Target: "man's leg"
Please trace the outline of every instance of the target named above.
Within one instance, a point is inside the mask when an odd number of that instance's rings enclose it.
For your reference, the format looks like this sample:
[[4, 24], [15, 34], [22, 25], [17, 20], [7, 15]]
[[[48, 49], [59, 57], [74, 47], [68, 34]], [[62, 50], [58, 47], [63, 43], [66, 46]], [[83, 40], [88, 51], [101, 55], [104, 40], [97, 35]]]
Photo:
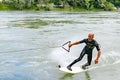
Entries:
[[73, 65], [82, 59], [85, 54], [85, 50], [83, 49], [79, 57], [79, 58], [76, 59], [69, 65], [66, 67], [71, 71], [72, 71], [71, 66]]
[[91, 65], [92, 57], [92, 52], [91, 52], [87, 54], [87, 63], [82, 66], [83, 69], [87, 69], [87, 66]]
[[88, 54], [87, 58], [88, 62], [88, 66], [91, 65], [92, 57], [92, 52], [89, 54]]

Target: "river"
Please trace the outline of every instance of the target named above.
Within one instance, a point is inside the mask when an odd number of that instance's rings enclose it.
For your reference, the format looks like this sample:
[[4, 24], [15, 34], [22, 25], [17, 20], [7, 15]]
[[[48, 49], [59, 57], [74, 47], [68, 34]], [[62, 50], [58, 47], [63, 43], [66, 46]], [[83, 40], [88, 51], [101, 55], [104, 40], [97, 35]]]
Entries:
[[[0, 80], [120, 80], [119, 74], [120, 70], [119, 68], [120, 64], [120, 44], [119, 46], [120, 38], [120, 12], [70, 12], [64, 11], [60, 12], [60, 11], [56, 12], [48, 11], [49, 12], [35, 11], [0, 11]], [[87, 38], [87, 36], [89, 32], [93, 32], [95, 34], [95, 38], [100, 45], [102, 54], [99, 61], [99, 64], [95, 65], [93, 62], [97, 55], [97, 53], [96, 49], [94, 49], [93, 54], [93, 59], [91, 67], [97, 67], [97, 68], [76, 74], [68, 74], [64, 72], [58, 70], [57, 65], [61, 64], [65, 66], [72, 62], [72, 61], [78, 57], [81, 51], [85, 44], [81, 44], [77, 46], [72, 47], [70, 52], [69, 53], [64, 50], [60, 47], [63, 44], [68, 41], [73, 41], [71, 42], [79, 41], [85, 38]], [[86, 55], [83, 60], [80, 62], [74, 65], [75, 66], [79, 66], [84, 63], [86, 62]]]

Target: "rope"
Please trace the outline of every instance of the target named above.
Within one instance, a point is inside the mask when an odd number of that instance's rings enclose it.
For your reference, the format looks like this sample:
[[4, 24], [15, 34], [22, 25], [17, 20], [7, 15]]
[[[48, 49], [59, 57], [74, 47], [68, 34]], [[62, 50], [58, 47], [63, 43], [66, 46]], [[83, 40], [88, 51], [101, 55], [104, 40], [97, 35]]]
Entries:
[[[7, 51], [0, 52], [0, 53], [4, 53], [17, 52], [26, 51], [33, 50], [37, 50], [42, 48], [32, 48], [30, 49], [25, 49], [19, 50]], [[51, 47], [48, 48], [57, 48], [61, 47], [68, 52], [70, 51], [70, 48], [67, 49], [63, 47], [66, 46], [64, 45], [70, 44], [71, 41], [69, 41], [65, 43], [61, 46], [57, 46]]]
[[19, 50], [7, 51], [0, 52], [0, 53], [4, 53], [15, 52], [27, 51], [32, 50], [37, 50], [42, 48], [30, 48], [32, 49], [27, 49]]

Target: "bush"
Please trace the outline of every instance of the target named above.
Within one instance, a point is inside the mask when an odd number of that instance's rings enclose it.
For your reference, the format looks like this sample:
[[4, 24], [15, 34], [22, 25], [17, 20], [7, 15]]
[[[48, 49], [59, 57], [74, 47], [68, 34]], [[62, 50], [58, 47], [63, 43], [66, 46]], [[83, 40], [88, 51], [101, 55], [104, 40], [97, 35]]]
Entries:
[[115, 1], [115, 6], [120, 6], [120, 1], [116, 0], [118, 1]]
[[9, 7], [6, 5], [0, 2], [0, 10], [9, 10]]
[[117, 10], [117, 8], [111, 3], [106, 1], [106, 3], [105, 1], [103, 6], [104, 10], [110, 11]]

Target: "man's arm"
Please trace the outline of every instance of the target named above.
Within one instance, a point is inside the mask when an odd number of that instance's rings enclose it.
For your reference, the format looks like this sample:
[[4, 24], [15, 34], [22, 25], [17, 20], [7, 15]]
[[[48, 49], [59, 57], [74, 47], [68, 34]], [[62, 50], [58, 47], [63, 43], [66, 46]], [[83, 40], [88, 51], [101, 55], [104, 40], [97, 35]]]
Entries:
[[73, 43], [68, 45], [70, 47], [74, 46], [72, 45], [76, 45], [80, 44], [80, 41], [76, 42]]
[[74, 45], [78, 45], [78, 44], [86, 42], [87, 39], [82, 39], [84, 40], [78, 41], [68, 45], [69, 48], [73, 46]]
[[97, 64], [99, 60], [101, 53], [100, 49], [98, 52], [97, 58], [95, 60], [95, 64]]

